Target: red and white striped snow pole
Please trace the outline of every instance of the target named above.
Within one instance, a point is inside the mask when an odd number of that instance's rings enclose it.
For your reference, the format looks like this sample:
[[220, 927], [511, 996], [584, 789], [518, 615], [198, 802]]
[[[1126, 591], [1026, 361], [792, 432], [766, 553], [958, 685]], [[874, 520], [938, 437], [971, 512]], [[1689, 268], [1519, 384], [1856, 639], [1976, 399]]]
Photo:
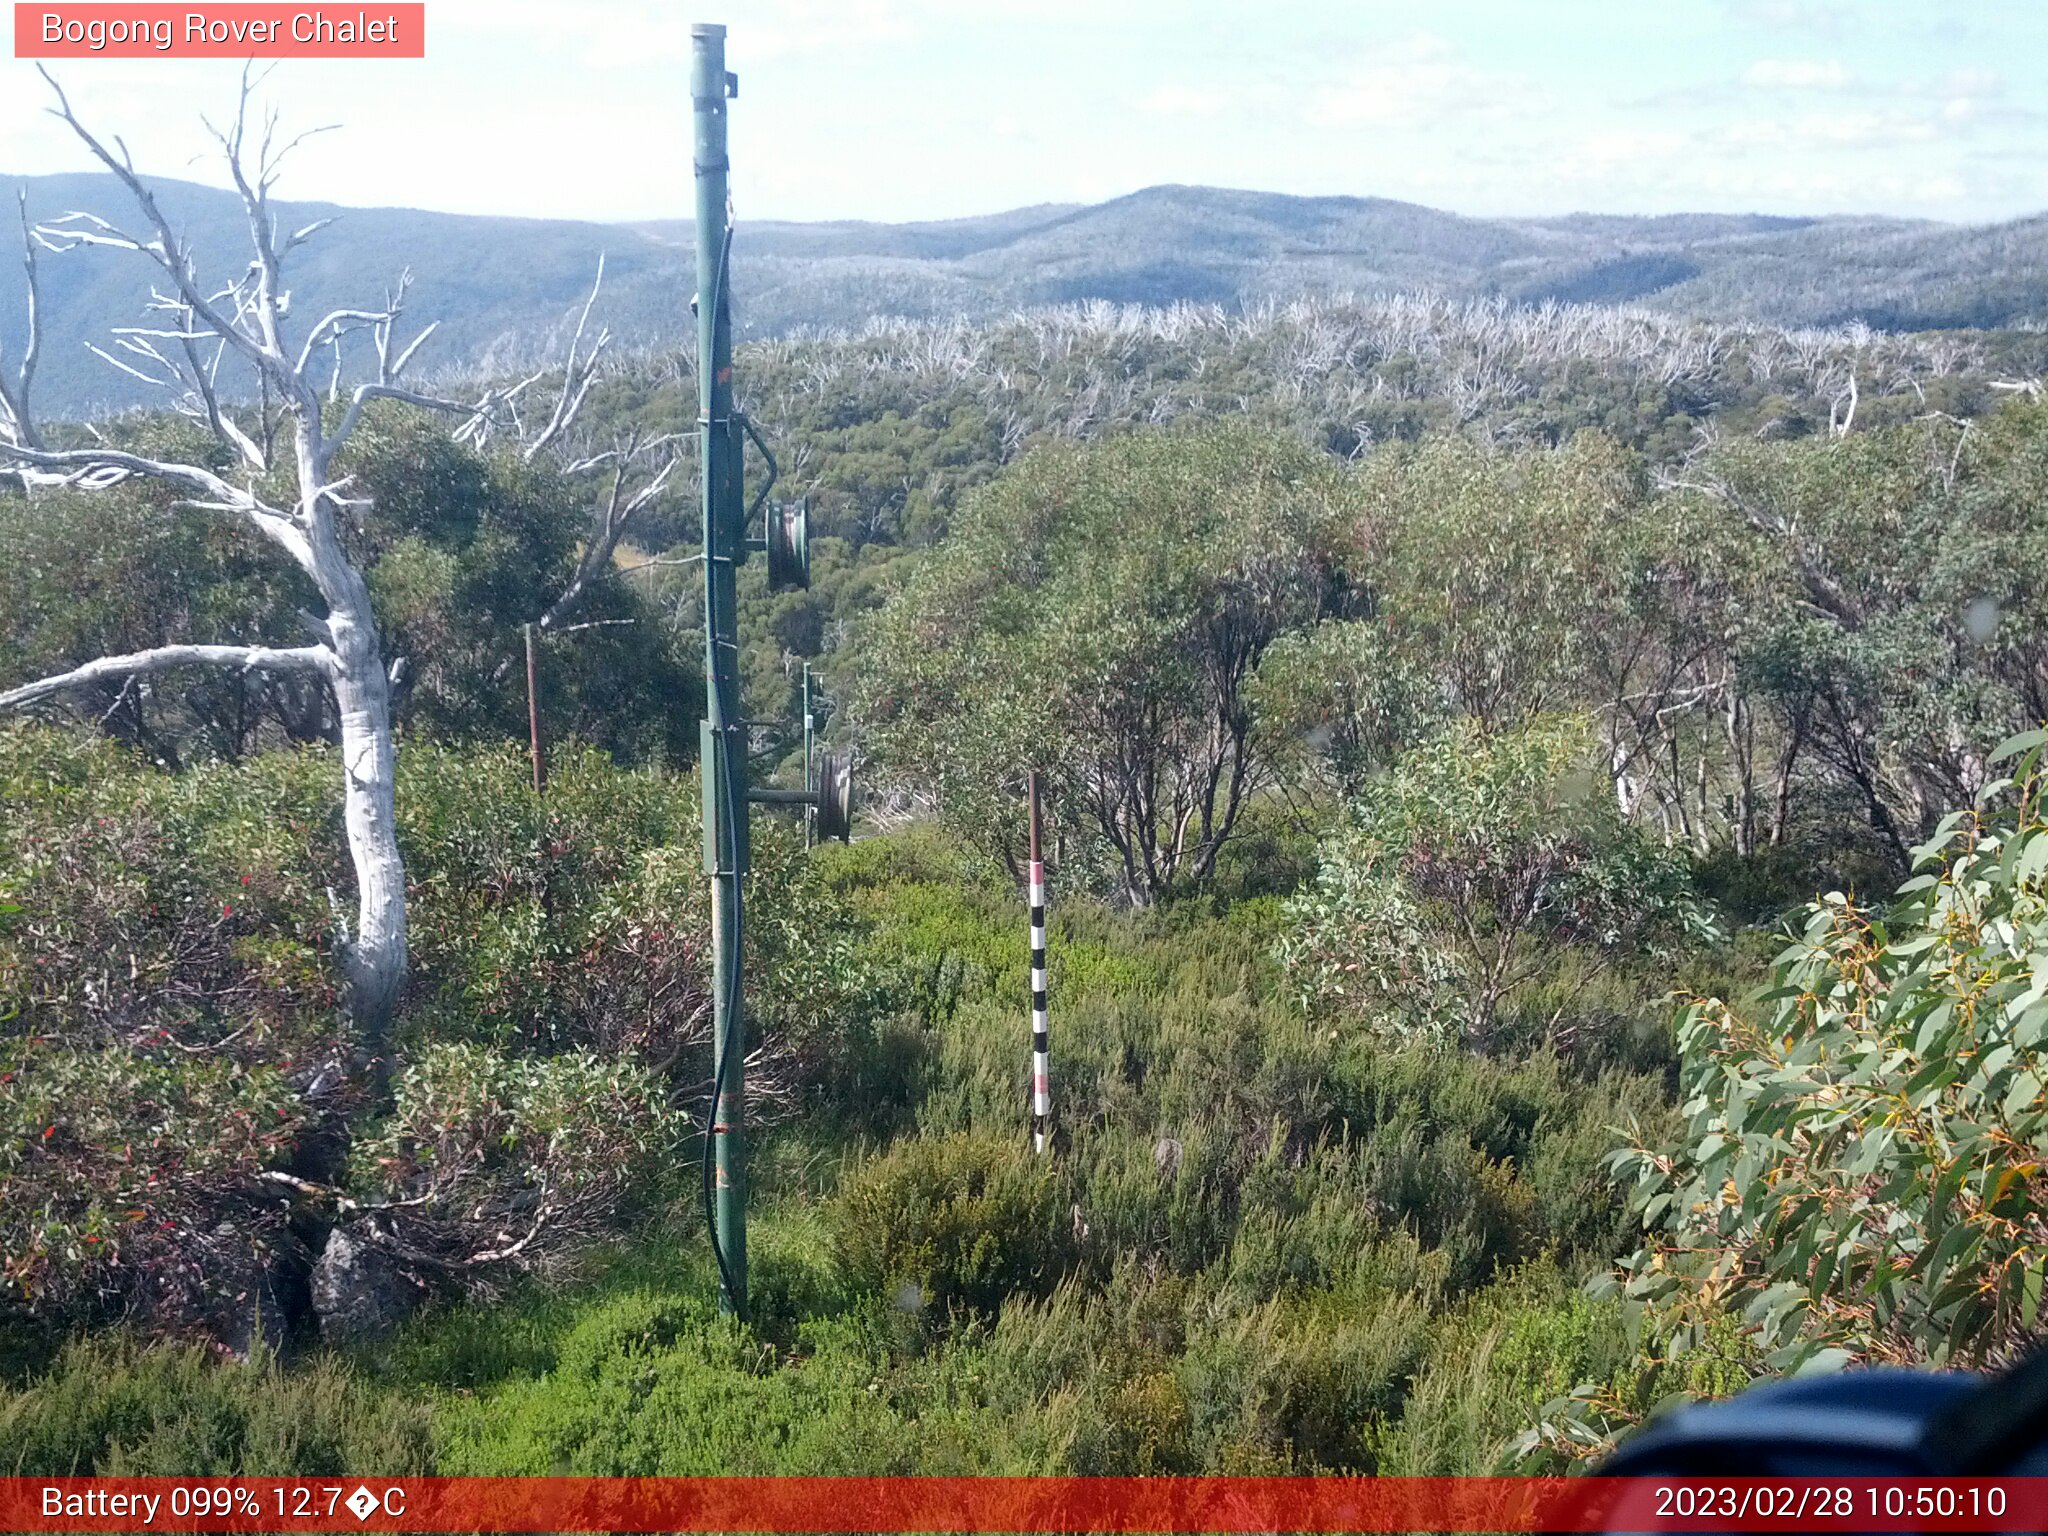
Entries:
[[1040, 807], [1037, 775], [1033, 770], [1027, 776], [1029, 815], [1029, 890], [1032, 1046], [1031, 1120], [1034, 1152], [1043, 1153], [1047, 1148], [1050, 1134], [1049, 1047], [1047, 1002], [1044, 868], [1040, 852]]

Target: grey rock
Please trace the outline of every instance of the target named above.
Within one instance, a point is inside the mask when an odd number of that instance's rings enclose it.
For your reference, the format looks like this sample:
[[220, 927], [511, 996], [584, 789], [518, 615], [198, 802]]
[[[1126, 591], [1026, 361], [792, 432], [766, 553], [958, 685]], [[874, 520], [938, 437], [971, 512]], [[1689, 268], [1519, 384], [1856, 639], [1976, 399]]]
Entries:
[[341, 1345], [372, 1342], [388, 1337], [420, 1303], [420, 1290], [386, 1251], [338, 1226], [331, 1231], [311, 1274], [311, 1299], [323, 1341]]

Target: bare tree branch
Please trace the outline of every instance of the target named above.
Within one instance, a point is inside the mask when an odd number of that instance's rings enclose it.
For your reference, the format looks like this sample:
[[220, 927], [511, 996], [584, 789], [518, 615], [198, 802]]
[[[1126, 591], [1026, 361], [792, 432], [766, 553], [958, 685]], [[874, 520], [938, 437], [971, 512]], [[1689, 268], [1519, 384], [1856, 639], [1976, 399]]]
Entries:
[[210, 498], [205, 504], [248, 514], [266, 536], [285, 543], [296, 557], [305, 553], [305, 542], [292, 515], [235, 486], [203, 467], [153, 459], [123, 451], [99, 447], [50, 451], [0, 439], [0, 463], [14, 461], [17, 474], [34, 483], [54, 484], [86, 489], [102, 489], [134, 477], [153, 478], [180, 485]]
[[269, 455], [234, 420], [232, 415], [221, 408], [217, 388], [218, 367], [227, 349], [226, 340], [215, 337], [215, 353], [210, 361], [202, 366], [195, 342], [182, 342], [197, 408], [191, 413], [206, 421], [218, 440], [231, 444], [247, 466], [263, 474], [269, 470]]
[[39, 285], [37, 265], [37, 244], [27, 216], [25, 187], [18, 190], [18, 210], [22, 231], [23, 257], [26, 285], [26, 334], [14, 384], [10, 386], [4, 374], [0, 374], [0, 425], [5, 425], [16, 438], [32, 447], [43, 446], [33, 426], [29, 401], [40, 345]]
[[376, 399], [392, 399], [420, 408], [464, 417], [464, 424], [456, 433], [459, 439], [473, 423], [488, 420], [494, 406], [505, 398], [488, 390], [476, 403], [466, 403], [430, 396], [390, 384], [363, 384], [355, 390], [348, 408], [341, 421], [327, 440], [330, 452], [338, 450], [354, 432], [369, 401]]
[[605, 259], [601, 254], [592, 288], [585, 301], [568, 349], [562, 387], [549, 421], [525, 446], [524, 457], [533, 460], [568, 429], [575, 419], [597, 375], [598, 362], [610, 339], [610, 331], [601, 329], [589, 352], [579, 358], [579, 349], [603, 281]]
[[439, 327], [440, 320], [428, 324], [402, 351], [396, 361], [383, 371], [380, 382], [393, 384], [422, 345], [428, 340]]
[[303, 374], [316, 350], [331, 341], [336, 341], [349, 330], [375, 327], [387, 323], [395, 315], [393, 310], [378, 311], [344, 308], [332, 311], [315, 324], [308, 333], [294, 366], [296, 372]]
[[[199, 285], [188, 248], [176, 236], [148, 187], [138, 177], [124, 148], [119, 158], [81, 123], [61, 87], [45, 65], [36, 66], [58, 99], [54, 114], [66, 122], [90, 151], [123, 184], [153, 229], [156, 238], [147, 244], [113, 230], [114, 238], [90, 234], [74, 236], [87, 243], [121, 244], [149, 255], [170, 277], [184, 303], [287, 393], [296, 393], [302, 388], [277, 344], [274, 325], [252, 335], [236, 318], [223, 314]], [[259, 263], [268, 255], [264, 297], [274, 296], [275, 256], [264, 239], [259, 240]], [[261, 204], [250, 205], [252, 230], [265, 224]], [[232, 172], [247, 201], [253, 196], [238, 166]], [[237, 130], [247, 103], [249, 83], [245, 70]], [[274, 311], [274, 306], [266, 304], [259, 311]]]
[[18, 708], [70, 690], [118, 678], [131, 678], [186, 666], [199, 665], [236, 667], [243, 671], [290, 671], [327, 673], [333, 667], [333, 654], [322, 646], [281, 649], [257, 646], [173, 645], [136, 653], [100, 658], [68, 672], [48, 677], [0, 694], [0, 709]]
[[[593, 582], [609, 572], [618, 545], [633, 518], [656, 500], [666, 488], [683, 458], [679, 439], [664, 436], [643, 444], [629, 440], [608, 453], [583, 462], [590, 465], [610, 461], [616, 465], [574, 576], [538, 622], [543, 633], [558, 630]], [[651, 454], [661, 454], [658, 465], [648, 479], [627, 495], [626, 488], [634, 465]]]

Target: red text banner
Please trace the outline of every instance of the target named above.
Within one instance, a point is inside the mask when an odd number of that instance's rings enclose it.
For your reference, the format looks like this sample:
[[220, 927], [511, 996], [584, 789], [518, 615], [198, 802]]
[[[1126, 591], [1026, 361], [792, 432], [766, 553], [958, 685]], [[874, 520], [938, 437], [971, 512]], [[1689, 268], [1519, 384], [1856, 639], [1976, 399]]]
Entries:
[[417, 2], [327, 6], [260, 3], [195, 4], [19, 3], [14, 4], [14, 51], [17, 58], [171, 58], [184, 57], [423, 58], [425, 54], [425, 4]]
[[237, 1479], [0, 1477], [0, 1528], [12, 1531], [739, 1532], [1068, 1532], [1841, 1531], [2015, 1531], [2048, 1529], [2048, 1479], [1310, 1478], [399, 1478]]

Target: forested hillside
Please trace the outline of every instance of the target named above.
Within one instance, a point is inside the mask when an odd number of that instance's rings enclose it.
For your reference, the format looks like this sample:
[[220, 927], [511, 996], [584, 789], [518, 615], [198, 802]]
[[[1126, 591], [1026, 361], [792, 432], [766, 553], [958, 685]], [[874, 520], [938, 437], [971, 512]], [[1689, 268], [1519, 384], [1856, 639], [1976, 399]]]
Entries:
[[[818, 669], [825, 739], [857, 754], [868, 801], [853, 846], [810, 849], [779, 811], [756, 812], [747, 1001], [757, 1136], [752, 1321], [718, 1319], [698, 1181], [710, 1000], [694, 756], [700, 696], [691, 359], [654, 347], [604, 363], [562, 441], [395, 399], [325, 406], [350, 496], [335, 541], [362, 581], [390, 678], [410, 960], [379, 1073], [344, 984], [355, 872], [332, 701], [287, 670], [169, 666], [22, 698], [0, 733], [0, 1244], [6, 1268], [0, 1462], [24, 1472], [1462, 1472], [1576, 1464], [1669, 1398], [1852, 1361], [1997, 1362], [2037, 1334], [2048, 1182], [2004, 1151], [2048, 1113], [2033, 947], [2047, 866], [2033, 731], [2048, 715], [2048, 418], [2039, 335], [1718, 325], [1588, 304], [1389, 298], [1228, 308], [1091, 306], [750, 340], [735, 360], [743, 402], [812, 515], [812, 588], [771, 595], [757, 560], [742, 571], [747, 706], [761, 771], [793, 772], [799, 664]], [[22, 486], [0, 486], [0, 695], [111, 656], [190, 644], [303, 647], [320, 596], [252, 522], [151, 480]], [[1029, 1152], [1027, 950], [1020, 873], [1024, 771], [1047, 786], [1055, 1149]], [[189, 419], [135, 415], [97, 425], [160, 459], [224, 467], [249, 450]], [[527, 762], [526, 626], [558, 612], [536, 646], [546, 787]], [[1812, 232], [1685, 224], [1673, 240], [1811, 237]], [[279, 466], [247, 481], [288, 503], [294, 476]], [[269, 443], [285, 426], [243, 409], [241, 436]], [[568, 399], [559, 365], [525, 400]]]
[[[1049, 206], [923, 224], [791, 223], [738, 219], [736, 308], [743, 333], [770, 337], [806, 328], [859, 327], [876, 317], [988, 322], [1017, 309], [1087, 303], [1212, 305], [1233, 313], [1273, 300], [1427, 293], [1455, 300], [1631, 304], [1677, 319], [1807, 328], [1861, 322], [1884, 329], [1991, 329], [2048, 323], [2048, 228], [2039, 217], [1977, 228], [1879, 217], [1806, 219], [1705, 215], [1480, 220], [1382, 198], [1311, 198], [1201, 187], [1157, 186], [1091, 207]], [[293, 302], [312, 315], [361, 298], [361, 284], [391, 282], [408, 266], [418, 281], [417, 301], [442, 321], [436, 364], [466, 374], [520, 368], [560, 341], [603, 256], [611, 326], [635, 348], [661, 349], [679, 341], [691, 253], [688, 223], [654, 221], [625, 226], [277, 202], [285, 228], [335, 219], [295, 265]], [[147, 402], [146, 391], [87, 352], [111, 324], [141, 321], [140, 298], [105, 252], [45, 262], [45, 407], [65, 415]], [[234, 272], [245, 261], [246, 223], [234, 193], [164, 179], [160, 201], [208, 273]], [[30, 218], [48, 220], [77, 209], [121, 223], [126, 197], [112, 177], [81, 174], [20, 179]], [[21, 292], [0, 289], [0, 328], [19, 328]], [[344, 360], [348, 377], [362, 377], [370, 354], [360, 346]]]

